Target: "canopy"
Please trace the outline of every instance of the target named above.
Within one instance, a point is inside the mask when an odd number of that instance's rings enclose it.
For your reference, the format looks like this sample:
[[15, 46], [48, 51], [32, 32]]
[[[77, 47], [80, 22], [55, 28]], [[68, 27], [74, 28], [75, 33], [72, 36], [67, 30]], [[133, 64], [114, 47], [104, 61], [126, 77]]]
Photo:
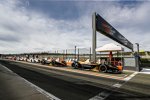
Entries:
[[107, 44], [101, 47], [97, 48], [96, 49], [97, 52], [103, 52], [116, 51], [123, 51], [123, 48], [113, 43], [108, 43], [110, 44]]

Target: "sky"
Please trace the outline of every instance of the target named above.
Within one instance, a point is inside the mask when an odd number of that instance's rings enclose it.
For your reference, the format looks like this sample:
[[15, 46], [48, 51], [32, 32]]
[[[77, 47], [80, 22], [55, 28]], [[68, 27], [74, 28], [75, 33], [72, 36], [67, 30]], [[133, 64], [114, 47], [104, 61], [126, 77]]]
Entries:
[[[79, 48], [90, 48], [92, 45], [92, 14], [95, 12], [99, 14], [116, 29], [124, 36], [134, 45], [134, 49], [136, 50], [135, 42], [140, 44], [140, 50], [150, 51], [150, 16], [150, 1], [113, 1], [79, 0], [0, 0], [0, 54], [15, 53], [41, 52], [45, 51], [56, 50], [70, 49], [76, 46]], [[115, 43], [119, 45], [119, 44], [107, 37], [98, 32], [97, 33], [97, 48], [111, 42]], [[128, 48], [124, 50], [130, 51]]]

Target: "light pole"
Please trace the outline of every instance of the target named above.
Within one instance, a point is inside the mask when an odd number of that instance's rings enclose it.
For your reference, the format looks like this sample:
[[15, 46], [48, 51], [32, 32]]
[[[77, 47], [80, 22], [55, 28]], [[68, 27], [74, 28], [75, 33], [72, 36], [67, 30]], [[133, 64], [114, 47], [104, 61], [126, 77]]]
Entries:
[[139, 43], [135, 43], [137, 46], [137, 53], [139, 56]]

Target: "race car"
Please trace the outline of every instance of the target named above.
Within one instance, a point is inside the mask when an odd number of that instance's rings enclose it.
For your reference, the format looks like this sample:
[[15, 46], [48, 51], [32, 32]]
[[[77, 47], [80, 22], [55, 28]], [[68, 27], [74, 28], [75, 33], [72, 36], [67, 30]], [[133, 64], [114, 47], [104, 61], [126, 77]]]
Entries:
[[121, 73], [123, 69], [124, 68], [120, 65], [116, 66], [117, 65], [105, 64], [100, 64], [99, 67], [99, 71], [107, 73], [106, 72], [119, 73]]
[[66, 61], [60, 60], [58, 57], [56, 60], [52, 60], [52, 62], [51, 62], [53, 66], [58, 66], [62, 67], [67, 66]]
[[96, 67], [97, 66], [99, 65], [97, 64], [91, 63], [88, 58], [85, 62], [79, 61], [74, 60], [72, 64], [72, 68], [73, 67], [76, 69], [80, 68], [81, 69], [92, 69]]
[[91, 69], [95, 68], [100, 72], [104, 72], [104, 73], [108, 72], [117, 73], [121, 73], [123, 69], [124, 68], [120, 65], [122, 64], [116, 65], [110, 64], [106, 63], [108, 64], [105, 63], [99, 64], [94, 63], [96, 64], [88, 62], [87, 64], [87, 61], [83, 62], [78, 61], [74, 61], [72, 64], [72, 67], [76, 69]]

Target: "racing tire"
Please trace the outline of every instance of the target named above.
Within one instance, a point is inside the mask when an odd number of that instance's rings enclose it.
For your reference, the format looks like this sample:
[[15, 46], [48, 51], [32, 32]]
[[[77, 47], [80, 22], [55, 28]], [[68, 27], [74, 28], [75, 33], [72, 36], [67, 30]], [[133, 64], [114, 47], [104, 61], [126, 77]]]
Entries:
[[107, 71], [107, 67], [104, 65], [100, 65], [100, 67], [99, 71], [106, 73]]
[[73, 68], [78, 69], [79, 65], [76, 61], [75, 65], [74, 63], [75, 67]]
[[52, 66], [55, 66], [56, 64], [56, 63], [53, 59], [52, 61]]
[[75, 67], [75, 64], [73, 62], [71, 66], [74, 67]]

